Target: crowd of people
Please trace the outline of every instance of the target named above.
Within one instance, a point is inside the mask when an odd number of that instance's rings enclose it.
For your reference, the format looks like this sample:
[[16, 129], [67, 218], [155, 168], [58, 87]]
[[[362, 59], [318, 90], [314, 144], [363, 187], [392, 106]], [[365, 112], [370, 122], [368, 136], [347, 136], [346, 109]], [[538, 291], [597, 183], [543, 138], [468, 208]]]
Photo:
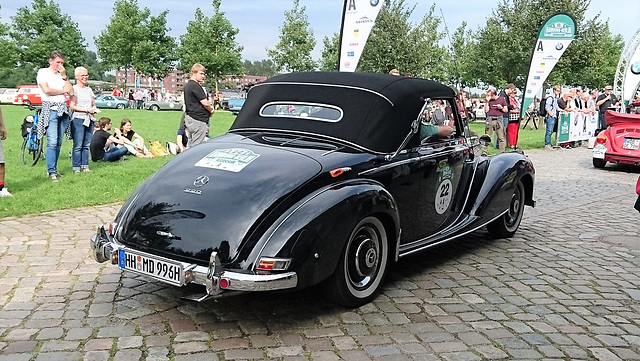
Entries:
[[[64, 134], [68, 134], [73, 142], [71, 154], [73, 174], [90, 173], [89, 162], [111, 162], [125, 160], [124, 156], [128, 154], [142, 158], [153, 158], [153, 154], [145, 145], [145, 141], [141, 134], [133, 130], [131, 120], [126, 118], [122, 119], [120, 126], [111, 133], [111, 119], [107, 117], [95, 118], [100, 111], [96, 106], [94, 92], [87, 84], [89, 73], [85, 67], [77, 67], [74, 72], [76, 84], [72, 86], [67, 77], [64, 65], [64, 55], [59, 51], [52, 51], [48, 60], [49, 66], [41, 69], [37, 72], [36, 81], [41, 90], [42, 106], [37, 130], [39, 139], [46, 136], [45, 158], [48, 178], [55, 183], [62, 177], [57, 168]], [[179, 153], [208, 139], [209, 120], [215, 111], [203, 86], [206, 76], [204, 67], [200, 64], [193, 64], [189, 80], [184, 87], [184, 100], [185, 104], [182, 118], [177, 134], [172, 153]], [[1, 140], [0, 142], [0, 197], [12, 196], [4, 185], [5, 174], [5, 159]], [[129, 100], [135, 103], [135, 108], [140, 106], [146, 97], [154, 98], [158, 96], [157, 92], [129, 91]], [[0, 140], [6, 139], [7, 133], [3, 117], [0, 110]], [[121, 96], [122, 89], [114, 89], [113, 95]]]
[[[545, 150], [554, 150], [551, 141], [551, 137], [553, 133], [557, 133], [558, 127], [558, 118], [561, 113], [575, 112], [589, 114], [594, 114], [598, 113], [598, 122], [596, 132], [604, 128], [604, 114], [607, 109], [619, 107], [621, 103], [612, 92], [612, 86], [606, 86], [602, 95], [596, 88], [590, 92], [583, 91], [582, 87], [571, 88], [561, 94], [562, 89], [559, 85], [555, 85], [552, 89], [551, 95], [547, 96], [545, 100]], [[560, 143], [559, 146], [566, 147], [570, 147], [570, 143]]]
[[[621, 104], [612, 92], [612, 86], [606, 86], [602, 94], [597, 89], [590, 92], [584, 91], [580, 86], [568, 89], [563, 94], [561, 86], [557, 85], [552, 88], [551, 94], [544, 98], [543, 106], [545, 111], [544, 117], [545, 129], [545, 149], [554, 150], [551, 139], [553, 134], [558, 132], [558, 118], [560, 114], [574, 112], [589, 114], [598, 114], [598, 123], [596, 132], [605, 127], [603, 122], [605, 110], [612, 108], [619, 108]], [[495, 89], [490, 89], [486, 92], [484, 107], [486, 118], [485, 133], [491, 136], [495, 133], [496, 142], [495, 146], [500, 152], [504, 152], [506, 148], [516, 149], [518, 145], [518, 139], [521, 108], [521, 103], [517, 96], [517, 89], [513, 84], [509, 84], [499, 92]], [[464, 112], [465, 107], [468, 110], [464, 92], [460, 92], [458, 100], [458, 104], [463, 120], [469, 116], [468, 112]], [[640, 112], [640, 95], [638, 95], [630, 105], [626, 112]], [[537, 98], [530, 106], [533, 112], [539, 105]], [[570, 143], [559, 143], [560, 147], [570, 147]]]
[[[100, 112], [95, 103], [95, 96], [91, 88], [87, 86], [88, 70], [83, 67], [77, 67], [74, 72], [76, 84], [72, 86], [65, 75], [64, 56], [60, 51], [53, 51], [49, 58], [49, 67], [40, 69], [37, 74], [36, 81], [42, 92], [41, 120], [38, 130], [40, 139], [46, 133], [47, 143], [45, 153], [48, 177], [55, 182], [62, 176], [56, 169], [64, 133], [69, 131], [73, 144], [71, 155], [73, 173], [89, 172], [89, 158], [94, 162], [108, 162], [122, 160], [127, 153], [142, 158], [150, 158], [154, 156], [145, 145], [143, 137], [132, 129], [132, 122], [128, 119], [122, 119], [120, 126], [111, 133], [111, 119], [104, 117], [96, 120], [96, 114]], [[184, 109], [176, 137], [176, 142], [167, 142], [168, 150], [175, 155], [208, 139], [209, 120], [216, 110], [203, 86], [206, 75], [204, 66], [196, 63], [191, 69], [189, 79], [183, 89]], [[603, 128], [604, 113], [607, 109], [621, 106], [619, 100], [613, 95], [611, 86], [605, 87], [602, 95], [597, 89], [587, 93], [580, 87], [572, 88], [561, 94], [561, 87], [556, 85], [549, 96], [544, 99], [545, 120], [545, 149], [553, 150], [550, 138], [557, 129], [558, 117], [561, 112], [599, 113], [599, 129]], [[508, 84], [503, 90], [489, 89], [485, 96], [484, 108], [486, 116], [485, 133], [496, 138], [495, 147], [502, 153], [508, 147], [516, 149], [518, 142], [518, 128], [521, 110], [521, 104], [517, 97], [517, 90], [514, 84]], [[430, 135], [449, 136], [453, 131], [453, 127], [445, 121], [437, 122], [439, 110], [444, 120], [452, 113], [451, 108], [440, 104], [435, 100], [429, 116], [436, 122], [420, 131]], [[130, 107], [140, 109], [145, 100], [171, 95], [143, 89], [130, 89], [128, 95]], [[463, 90], [456, 95], [456, 103], [463, 122], [468, 122], [472, 117], [471, 101]], [[0, 141], [0, 197], [12, 195], [4, 185], [5, 161]], [[636, 95], [626, 111], [640, 113], [640, 95]], [[4, 140], [8, 134], [0, 111], [0, 140]], [[123, 97], [124, 89], [114, 88], [113, 95]], [[400, 72], [395, 68], [388, 73], [399, 76]], [[486, 146], [482, 151], [486, 154], [488, 150]]]

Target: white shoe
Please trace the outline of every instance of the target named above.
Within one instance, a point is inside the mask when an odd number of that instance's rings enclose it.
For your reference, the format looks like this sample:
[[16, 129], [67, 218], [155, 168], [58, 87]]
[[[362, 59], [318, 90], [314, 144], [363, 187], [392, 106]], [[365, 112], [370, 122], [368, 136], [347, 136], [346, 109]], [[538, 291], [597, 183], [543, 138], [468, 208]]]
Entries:
[[12, 196], [9, 192], [7, 188], [2, 188], [4, 189], [0, 190], [0, 197], [10, 197]]

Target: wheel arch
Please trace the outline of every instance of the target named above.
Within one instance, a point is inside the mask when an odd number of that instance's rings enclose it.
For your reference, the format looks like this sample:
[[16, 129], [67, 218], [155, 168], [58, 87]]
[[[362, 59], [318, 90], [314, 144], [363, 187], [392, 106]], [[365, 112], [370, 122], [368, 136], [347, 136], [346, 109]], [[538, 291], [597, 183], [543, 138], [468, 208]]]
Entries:
[[535, 178], [535, 171], [532, 162], [522, 154], [516, 152], [514, 153], [504, 153], [486, 159], [478, 166], [469, 199], [475, 199], [475, 201], [467, 205], [466, 213], [479, 216], [481, 222], [490, 220], [494, 218], [504, 211], [508, 206], [513, 189], [519, 180], [522, 180], [525, 190], [525, 204], [531, 206], [535, 206], [535, 202], [533, 198], [533, 193]]
[[364, 217], [371, 216], [378, 218], [385, 228], [389, 245], [389, 261], [394, 262], [397, 258], [397, 252], [400, 227], [396, 204], [390, 193], [379, 183], [368, 180], [356, 180], [333, 185], [320, 190], [306, 197], [288, 210], [263, 235], [248, 258], [255, 262], [261, 257], [275, 257], [292, 258], [291, 270], [298, 272], [298, 289], [317, 284], [331, 276], [337, 267], [340, 256], [354, 225]]
[[521, 176], [520, 180], [522, 181], [524, 187], [525, 193], [525, 205], [527, 205], [533, 207], [535, 206], [535, 202], [533, 197], [534, 181], [533, 177], [530, 173], [526, 173]]

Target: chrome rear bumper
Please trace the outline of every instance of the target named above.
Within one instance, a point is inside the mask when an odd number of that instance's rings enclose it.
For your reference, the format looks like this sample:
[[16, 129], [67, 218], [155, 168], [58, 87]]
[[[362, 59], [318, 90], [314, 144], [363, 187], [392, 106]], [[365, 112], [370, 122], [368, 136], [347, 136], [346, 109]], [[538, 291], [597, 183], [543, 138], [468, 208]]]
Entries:
[[[138, 273], [153, 279], [166, 283], [179, 286], [184, 286], [188, 284], [199, 284], [206, 287], [206, 297], [197, 298], [199, 301], [208, 298], [220, 296], [230, 291], [240, 291], [245, 292], [278, 290], [295, 288], [297, 284], [297, 274], [293, 272], [266, 274], [242, 273], [223, 269], [221, 262], [215, 251], [211, 253], [208, 267], [176, 261], [131, 249], [136, 253], [155, 259], [182, 265], [179, 284], [175, 284], [147, 274], [128, 269], [127, 271]], [[90, 246], [94, 259], [100, 263], [109, 261], [114, 265], [119, 266], [118, 258], [121, 250], [130, 250], [123, 245], [117, 243], [107, 232], [104, 227], [99, 226], [95, 235], [90, 237]]]

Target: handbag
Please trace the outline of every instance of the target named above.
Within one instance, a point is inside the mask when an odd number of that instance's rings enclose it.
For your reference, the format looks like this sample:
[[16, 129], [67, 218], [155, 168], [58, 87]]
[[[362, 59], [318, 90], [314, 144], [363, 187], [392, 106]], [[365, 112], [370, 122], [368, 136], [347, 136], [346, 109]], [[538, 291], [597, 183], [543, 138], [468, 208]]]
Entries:
[[151, 153], [152, 153], [154, 157], [161, 157], [167, 155], [165, 149], [162, 145], [160, 141], [154, 141], [150, 140], [149, 143], [150, 143], [150, 147], [149, 149]]

